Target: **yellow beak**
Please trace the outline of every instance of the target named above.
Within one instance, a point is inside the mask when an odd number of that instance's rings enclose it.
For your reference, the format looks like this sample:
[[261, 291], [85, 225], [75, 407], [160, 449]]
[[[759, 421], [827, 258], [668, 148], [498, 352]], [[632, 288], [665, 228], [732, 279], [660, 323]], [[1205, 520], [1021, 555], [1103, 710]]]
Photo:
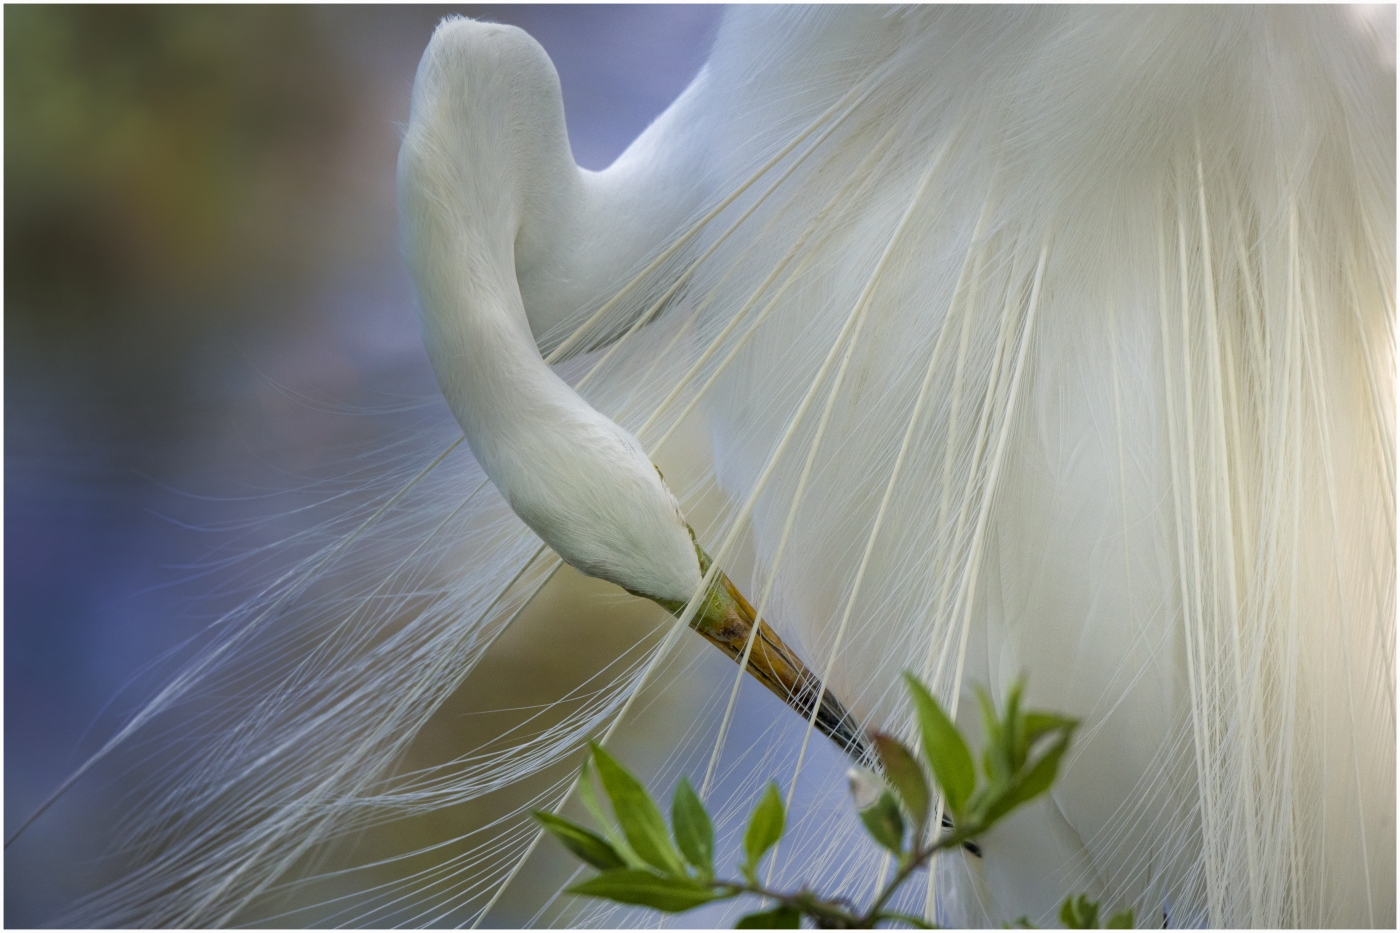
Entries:
[[[820, 680], [757, 614], [753, 607], [725, 574], [720, 571], [691, 623], [692, 628], [733, 659], [740, 660], [751, 637], [753, 644], [746, 670], [803, 717], [810, 720], [816, 707], [815, 726], [857, 762], [875, 759], [864, 728], [829, 691], [821, 690]], [[686, 603], [653, 599], [677, 617], [682, 615]], [[712, 561], [697, 544], [702, 574], [709, 572]], [[756, 636], [750, 636], [756, 624], [758, 630]]]

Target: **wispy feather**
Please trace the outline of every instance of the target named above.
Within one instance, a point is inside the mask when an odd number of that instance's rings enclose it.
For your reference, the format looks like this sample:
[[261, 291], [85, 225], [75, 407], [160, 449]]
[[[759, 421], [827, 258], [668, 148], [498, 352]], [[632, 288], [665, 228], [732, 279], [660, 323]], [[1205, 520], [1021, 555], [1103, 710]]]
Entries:
[[[969, 727], [972, 683], [998, 694], [1025, 672], [1033, 704], [1082, 717], [1085, 725], [1052, 796], [939, 869], [919, 897], [943, 924], [983, 924], [1043, 910], [1077, 890], [1175, 926], [1391, 926], [1395, 915], [1394, 28], [1340, 8], [750, 8], [732, 10], [697, 82], [593, 187], [636, 213], [633, 233], [577, 245], [596, 273], [554, 321], [532, 303], [530, 269], [520, 279], [538, 346], [587, 403], [632, 433], [653, 456], [702, 427], [714, 452], [682, 508], [708, 483], [727, 494], [726, 508], [694, 531], [768, 619], [865, 724], [913, 735], [897, 674], [912, 668]], [[114, 739], [113, 745], [170, 725], [174, 709], [200, 710], [181, 727], [196, 736], [129, 820], [143, 866], [76, 907], [65, 924], [227, 925], [306, 868], [320, 845], [381, 822], [474, 799], [547, 769], [618, 726], [684, 631], [681, 623], [562, 706], [558, 722], [417, 774], [394, 773], [408, 743], [559, 566], [450, 436], [439, 459], [385, 469], [378, 507], [320, 531], [324, 542], [220, 625], [224, 633]], [[804, 758], [730, 747], [738, 682], [725, 682], [700, 719], [710, 743], [694, 761], [672, 756], [661, 779], [699, 763], [712, 807], [732, 832], [754, 783], [776, 773], [799, 807], [775, 880], [857, 895], [875, 885], [883, 859], [856, 845], [842, 792], [803, 776]], [[539, 841], [517, 808], [384, 887], [366, 886], [335, 905], [335, 923], [481, 923]], [[539, 921], [621, 923], [613, 909], [550, 900]], [[559, 807], [569, 781], [546, 787], [530, 804]]]

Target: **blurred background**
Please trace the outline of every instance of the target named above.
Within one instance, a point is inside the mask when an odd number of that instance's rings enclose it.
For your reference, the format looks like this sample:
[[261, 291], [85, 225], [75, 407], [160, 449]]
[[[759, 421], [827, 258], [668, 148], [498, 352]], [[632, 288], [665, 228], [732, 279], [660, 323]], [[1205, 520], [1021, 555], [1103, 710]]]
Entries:
[[[394, 164], [416, 63], [437, 20], [453, 12], [519, 25], [541, 42], [559, 69], [574, 156], [584, 168], [603, 169], [684, 88], [704, 61], [721, 12], [715, 6], [255, 7], [6, 6], [5, 15], [5, 818], [7, 835], [169, 675], [184, 642], [246, 594], [250, 585], [223, 556], [286, 538], [308, 522], [303, 506], [326, 497], [322, 484], [363, 452], [390, 442], [408, 426], [454, 432], [419, 341], [412, 288], [395, 246]], [[142, 764], [86, 777], [5, 853], [5, 921], [9, 927], [39, 924], [122, 869], [121, 861], [101, 857], [128, 790], [140, 784]], [[561, 659], [502, 645], [497, 665], [506, 683], [549, 679]], [[570, 663], [600, 664], [650, 631], [651, 616], [635, 613], [596, 654]], [[499, 923], [522, 921], [505, 902]]]

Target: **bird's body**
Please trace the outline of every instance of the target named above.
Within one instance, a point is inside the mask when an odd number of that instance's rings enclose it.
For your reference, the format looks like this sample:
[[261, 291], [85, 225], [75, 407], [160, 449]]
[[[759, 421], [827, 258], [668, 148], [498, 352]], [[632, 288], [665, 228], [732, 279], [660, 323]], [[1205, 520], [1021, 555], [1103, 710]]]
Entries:
[[[1025, 673], [1033, 702], [1085, 720], [1064, 777], [1048, 799], [980, 841], [982, 854], [943, 869], [929, 896], [944, 923], [1012, 920], [1080, 890], [1174, 925], [1388, 925], [1394, 922], [1394, 35], [1348, 9], [1058, 8], [735, 10], [726, 17], [709, 64], [691, 87], [607, 172], [582, 173], [569, 158], [557, 85], [544, 53], [520, 32], [458, 20], [440, 26], [421, 66], [400, 171], [406, 241], [436, 374], [480, 465], [520, 518], [569, 563], [642, 594], [681, 604], [698, 598], [702, 571], [679, 502], [650, 463], [696, 411], [705, 420], [728, 511], [696, 533], [719, 565], [733, 566], [748, 539], [756, 556], [748, 596], [864, 724], [909, 731], [897, 674], [912, 669], [971, 727], [970, 685], [984, 682], [995, 696]], [[233, 764], [254, 772], [290, 755], [265, 817], [199, 856], [224, 866], [139, 916], [152, 922], [225, 922], [340, 823], [353, 823], [400, 742], [462, 678], [528, 595], [537, 542], [471, 482], [440, 506], [444, 518], [471, 492], [467, 580], [448, 588], [372, 657], [328, 654], [283, 683], [326, 694], [279, 710], [192, 773], [200, 781]], [[433, 785], [372, 801], [388, 808], [464, 799], [560, 759], [625, 713], [645, 674], [630, 673], [567, 728]], [[878, 856], [849, 861], [817, 833], [809, 871], [859, 890], [880, 872]], [[287, 740], [333, 716], [346, 765], [337, 772]], [[474, 896], [487, 908], [514, 870], [492, 868]], [[561, 378], [545, 364], [588, 350]], [[335, 690], [378, 691], [347, 702]]]

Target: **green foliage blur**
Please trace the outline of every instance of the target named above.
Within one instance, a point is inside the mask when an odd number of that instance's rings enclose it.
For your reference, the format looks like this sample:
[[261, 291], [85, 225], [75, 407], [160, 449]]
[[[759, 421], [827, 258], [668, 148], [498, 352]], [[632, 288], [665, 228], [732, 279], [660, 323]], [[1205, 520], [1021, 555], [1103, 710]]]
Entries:
[[47, 336], [74, 340], [109, 318], [139, 314], [211, 312], [210, 299], [249, 285], [249, 276], [292, 274], [315, 244], [302, 234], [307, 205], [315, 202], [352, 105], [333, 57], [317, 40], [308, 8], [272, 6], [101, 6], [37, 5], [5, 8], [5, 231], [7, 331], [16, 318]]

